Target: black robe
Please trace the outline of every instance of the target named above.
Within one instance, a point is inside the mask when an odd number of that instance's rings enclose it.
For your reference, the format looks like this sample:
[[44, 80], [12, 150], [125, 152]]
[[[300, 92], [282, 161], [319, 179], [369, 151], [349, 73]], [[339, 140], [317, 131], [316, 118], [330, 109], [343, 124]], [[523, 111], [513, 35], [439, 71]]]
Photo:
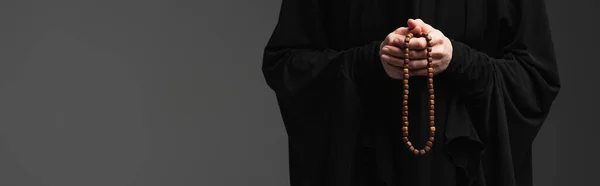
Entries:
[[[283, 0], [278, 23], [265, 49], [262, 70], [267, 83], [275, 92], [288, 136], [290, 181], [292, 186], [350, 186], [354, 185], [423, 186], [483, 185], [490, 186], [532, 186], [532, 142], [543, 123], [560, 88], [557, 67], [544, 0]], [[436, 139], [431, 153], [423, 157], [414, 157], [401, 141], [401, 82], [389, 78], [382, 68], [378, 52], [381, 41], [396, 28], [406, 26], [407, 18], [419, 18], [441, 31], [452, 41], [453, 57], [448, 68], [434, 77], [436, 100]], [[428, 136], [428, 95], [425, 78], [412, 76], [410, 84], [410, 138], [416, 147], [422, 147]]]

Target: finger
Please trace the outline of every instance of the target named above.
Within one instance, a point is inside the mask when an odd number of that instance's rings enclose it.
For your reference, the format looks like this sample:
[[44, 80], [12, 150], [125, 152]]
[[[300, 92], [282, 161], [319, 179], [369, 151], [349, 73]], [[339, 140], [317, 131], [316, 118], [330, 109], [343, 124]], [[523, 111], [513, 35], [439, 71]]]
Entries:
[[404, 65], [404, 59], [399, 58], [395, 57], [386, 54], [382, 54], [381, 57], [382, 62], [384, 62], [390, 65], [397, 67], [403, 67]]
[[[404, 49], [399, 48], [401, 47], [391, 45], [387, 45], [382, 48], [382, 54], [385, 54], [402, 59], [406, 58], [405, 57], [405, 53]], [[425, 59], [428, 57], [427, 52], [427, 50], [409, 50], [409, 59]]]
[[409, 45], [406, 45], [405, 40], [406, 36], [398, 35], [393, 41], [388, 44], [396, 46], [402, 49], [407, 48], [407, 47], [412, 50], [422, 50], [426, 49], [427, 45], [427, 42], [425, 38], [421, 38], [419, 37], [415, 38], [411, 38], [408, 44]]
[[433, 62], [431, 67], [427, 67], [427, 65], [426, 64], [424, 68], [414, 69], [410, 70], [409, 73], [410, 76], [428, 76], [430, 71], [429, 72], [429, 68], [431, 68], [433, 72], [434, 75], [439, 73], [439, 68], [438, 68], [440, 61], [438, 60]]
[[409, 33], [409, 28], [405, 27], [401, 27], [397, 29], [392, 33], [394, 33], [400, 35], [405, 35]]
[[403, 74], [403, 69], [404, 68], [400, 67], [393, 66], [389, 64], [384, 62], [383, 65], [382, 65], [386, 73], [390, 78], [395, 79], [403, 79], [404, 73]]
[[414, 20], [416, 19], [410, 20], [409, 18], [409, 22], [413, 21], [416, 23], [412, 23], [418, 26], [422, 29], [421, 31], [425, 33], [429, 33], [435, 30], [431, 25], [427, 24], [421, 19], [418, 19]]
[[410, 60], [408, 64], [408, 68], [411, 70], [417, 70], [427, 68], [427, 63], [428, 63], [427, 59], [420, 59], [416, 60]]
[[430, 44], [433, 46], [438, 45], [443, 43], [444, 36], [442, 32], [438, 30], [435, 30], [431, 32], [427, 35], [431, 36], [431, 39]]

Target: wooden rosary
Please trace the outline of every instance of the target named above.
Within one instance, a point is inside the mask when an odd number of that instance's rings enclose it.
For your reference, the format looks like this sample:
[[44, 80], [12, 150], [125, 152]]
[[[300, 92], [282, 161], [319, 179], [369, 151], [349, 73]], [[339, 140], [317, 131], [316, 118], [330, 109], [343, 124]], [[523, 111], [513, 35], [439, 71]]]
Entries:
[[[433, 83], [433, 77], [432, 56], [431, 52], [432, 50], [432, 46], [431, 42], [432, 38], [426, 33], [422, 33], [414, 35], [410, 32], [405, 38], [405, 45], [404, 52], [405, 58], [403, 68], [403, 88], [404, 86], [403, 95], [403, 125], [402, 129], [403, 135], [403, 140], [410, 151], [412, 153], [416, 156], [419, 155], [424, 155], [431, 150], [435, 137], [435, 119], [434, 115], [435, 113], [435, 103], [434, 99], [435, 99]], [[429, 139], [423, 149], [416, 149], [410, 141], [409, 139], [408, 130], [409, 123], [408, 116], [408, 105], [409, 83], [409, 73], [408, 64], [410, 61], [408, 44], [413, 37], [424, 37], [427, 42], [427, 60], [428, 77], [429, 101], [429, 135], [430, 133]]]

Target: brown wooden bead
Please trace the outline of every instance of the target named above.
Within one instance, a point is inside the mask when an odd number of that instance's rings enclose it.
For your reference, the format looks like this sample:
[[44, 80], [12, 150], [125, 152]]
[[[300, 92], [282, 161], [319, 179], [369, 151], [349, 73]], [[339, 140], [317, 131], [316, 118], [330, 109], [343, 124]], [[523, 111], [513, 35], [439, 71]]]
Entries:
[[408, 137], [408, 132], [403, 132], [403, 137]]
[[403, 68], [403, 73], [407, 74], [408, 72], [409, 74], [409, 70], [405, 68], [404, 70]]
[[407, 95], [409, 94], [409, 90], [404, 90], [404, 94]]
[[[429, 116], [430, 121], [435, 121], [435, 116]], [[434, 130], [434, 131], [436, 131]], [[435, 128], [434, 128], [435, 129]]]
[[435, 136], [435, 132], [430, 132], [430, 136]]
[[426, 153], [425, 150], [419, 150], [420, 155], [424, 155]]
[[405, 132], [409, 131], [408, 130], [408, 127], [402, 127], [402, 131]]
[[435, 121], [430, 121], [430, 126], [434, 126], [435, 125]]
[[432, 84], [428, 84], [428, 88], [430, 89], [433, 89], [434, 87], [434, 85]]
[[402, 118], [404, 122], [408, 122], [408, 117], [407, 116], [403, 116]]
[[433, 60], [433, 58], [432, 57], [428, 57], [427, 60], [428, 62], [432, 62]]
[[406, 37], [412, 38], [414, 35], [413, 33], [408, 33]]
[[429, 137], [429, 141], [434, 142], [435, 141], [435, 137], [431, 136], [433, 137]]
[[435, 111], [434, 110], [430, 110], [429, 113], [432, 117], [435, 113]]
[[408, 50], [406, 50], [404, 56], [405, 60], [405, 64], [406, 63], [410, 62], [409, 53], [408, 55]]
[[409, 89], [409, 85], [407, 84], [406, 83], [403, 87], [405, 88], [403, 89]]
[[434, 98], [435, 100], [435, 95], [430, 95], [429, 98], [433, 100]]
[[404, 95], [403, 98], [404, 100], [408, 100], [408, 95]]
[[[430, 126], [430, 131], [433, 132], [434, 132], [436, 131], [436, 127], [432, 126], [431, 128]], [[432, 115], [431, 117], [433, 117]]]
[[403, 82], [404, 84], [408, 84], [409, 83], [407, 79], [404, 79]]
[[434, 144], [430, 141], [427, 141], [426, 144], [426, 146], [430, 147]]
[[428, 73], [433, 73], [433, 68], [429, 67], [431, 68], [428, 68]]
[[415, 149], [413, 151], [414, 156], [415, 155], [419, 155], [419, 150]]
[[435, 103], [435, 101], [433, 100], [431, 100], [429, 101], [431, 105], [434, 105]]
[[[409, 141], [408, 142], [407, 140], [406, 145], [410, 147], [412, 146], [412, 143]], [[413, 146], [413, 148], [414, 148], [414, 147]]]
[[429, 89], [429, 93], [432, 94], [434, 94], [434, 89]]
[[408, 101], [406, 100], [403, 101], [403, 106], [404, 106], [408, 105]]
[[433, 77], [434, 74], [432, 73], [428, 73], [428, 77]]
[[427, 152], [429, 152], [431, 149], [431, 147], [427, 146], [423, 149]]
[[432, 37], [430, 35], [426, 35], [428, 36], [425, 36], [427, 41], [428, 41], [428, 42], [432, 40]]
[[409, 79], [409, 74], [404, 74], [404, 79]]
[[413, 146], [409, 146], [409, 150], [412, 151], [416, 150], [415, 149]]
[[427, 53], [427, 57], [433, 57], [433, 53], [429, 52]]
[[406, 122], [403, 122], [404, 127], [405, 126], [409, 126], [409, 122], [408, 121], [404, 121]]
[[427, 52], [432, 52], [432, 47], [427, 47]]
[[433, 78], [428, 78], [428, 82], [429, 84], [433, 84]]
[[408, 116], [408, 111], [403, 111], [403, 116]]
[[435, 106], [434, 105], [430, 105], [430, 110], [435, 110]]
[[409, 141], [408, 137], [404, 137], [402, 138], [405, 143], [408, 142], [409, 142]]
[[403, 111], [408, 111], [408, 106], [403, 106]]

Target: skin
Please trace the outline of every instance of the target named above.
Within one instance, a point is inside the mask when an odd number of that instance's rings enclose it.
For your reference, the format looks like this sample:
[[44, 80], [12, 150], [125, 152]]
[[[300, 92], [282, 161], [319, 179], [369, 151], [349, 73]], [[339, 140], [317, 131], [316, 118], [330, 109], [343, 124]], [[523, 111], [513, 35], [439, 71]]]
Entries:
[[388, 76], [394, 79], [403, 79], [404, 52], [403, 48], [408, 47], [409, 49], [409, 57], [410, 61], [408, 66], [409, 70], [409, 76], [427, 76], [427, 52], [426, 48], [427, 44], [425, 38], [412, 38], [406, 47], [404, 41], [406, 36], [409, 33], [417, 34], [422, 32], [427, 33], [432, 37], [432, 66], [434, 70], [434, 74], [438, 74], [446, 70], [452, 58], [452, 52], [453, 50], [451, 42], [442, 32], [425, 23], [420, 19], [408, 19], [408, 27], [401, 27], [390, 33], [380, 45], [380, 58], [383, 66]]

